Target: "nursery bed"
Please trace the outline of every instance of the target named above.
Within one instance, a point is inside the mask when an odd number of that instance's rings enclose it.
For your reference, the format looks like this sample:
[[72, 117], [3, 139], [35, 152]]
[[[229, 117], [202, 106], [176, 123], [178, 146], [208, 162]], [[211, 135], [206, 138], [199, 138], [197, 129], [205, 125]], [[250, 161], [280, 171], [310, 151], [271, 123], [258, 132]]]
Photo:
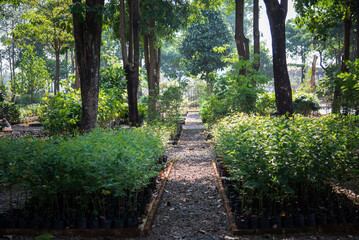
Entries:
[[58, 230], [54, 229], [2, 229], [0, 225], [0, 236], [11, 235], [36, 236], [43, 234], [51, 234], [55, 236], [76, 236], [88, 238], [105, 237], [128, 238], [132, 237], [147, 236], [152, 226], [153, 220], [161, 200], [167, 180], [172, 168], [173, 162], [171, 161], [166, 169], [158, 178], [158, 182], [156, 190], [152, 193], [152, 201], [147, 205], [146, 210], [146, 215], [142, 217], [141, 222], [137, 227], [124, 228], [118, 229], [114, 228], [110, 229], [70, 229], [70, 228]]
[[[219, 169], [215, 160], [213, 160], [212, 163], [219, 186], [220, 191], [226, 210], [228, 218], [232, 232], [236, 235], [243, 235], [254, 234], [258, 235], [271, 234], [298, 233], [321, 233], [328, 234], [332, 233], [339, 234], [359, 234], [359, 222], [345, 223], [324, 224], [320, 224], [312, 226], [288, 227], [278, 227], [276, 226], [271, 228], [262, 225], [259, 222], [261, 218], [256, 216], [257, 217], [249, 217], [245, 220], [250, 221], [251, 218], [256, 220], [259, 228], [249, 229], [241, 229], [237, 226], [236, 221], [236, 217], [238, 218], [232, 210], [232, 207], [226, 193], [226, 191], [222, 181], [222, 178], [219, 173]], [[286, 218], [283, 216], [276, 216], [277, 220], [279, 218], [282, 222]]]

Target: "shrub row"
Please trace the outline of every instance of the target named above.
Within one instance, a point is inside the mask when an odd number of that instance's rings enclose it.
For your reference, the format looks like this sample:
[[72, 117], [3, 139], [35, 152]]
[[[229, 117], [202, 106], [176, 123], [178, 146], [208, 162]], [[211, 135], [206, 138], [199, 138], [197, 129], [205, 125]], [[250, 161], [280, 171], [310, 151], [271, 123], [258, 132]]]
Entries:
[[163, 154], [165, 146], [165, 139], [170, 136], [161, 131], [145, 127], [134, 129], [121, 129], [114, 131], [97, 129], [89, 134], [68, 139], [58, 139], [44, 140], [31, 138], [17, 139], [0, 138], [0, 185], [19, 185], [26, 191], [31, 192], [26, 204], [34, 215], [58, 216], [60, 217], [76, 215], [96, 216], [117, 215], [122, 211], [121, 207], [135, 206], [136, 198], [132, 196], [149, 184], [157, 174], [161, 166], [158, 161]]
[[234, 184], [234, 188], [239, 194], [242, 211], [251, 214], [251, 205], [255, 200], [261, 207], [264, 201], [270, 201], [274, 203], [287, 203], [292, 204], [300, 200], [305, 202], [304, 206], [309, 206], [328, 191], [327, 184], [334, 178], [341, 180], [359, 170], [358, 148], [359, 144], [359, 129], [354, 125], [359, 117], [345, 117], [327, 116], [319, 118], [309, 118], [297, 115], [291, 118], [250, 116], [243, 114], [224, 118], [215, 125], [213, 130], [214, 140], [216, 144], [215, 148], [229, 174], [228, 181]]

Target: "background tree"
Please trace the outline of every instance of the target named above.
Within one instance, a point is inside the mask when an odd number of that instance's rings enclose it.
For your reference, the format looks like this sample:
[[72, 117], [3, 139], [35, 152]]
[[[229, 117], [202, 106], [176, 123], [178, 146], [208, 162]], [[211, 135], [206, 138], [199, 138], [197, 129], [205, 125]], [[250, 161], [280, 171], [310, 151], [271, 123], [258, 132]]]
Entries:
[[171, 39], [174, 33], [186, 25], [187, 20], [189, 13], [189, 4], [184, 0], [169, 1], [155, 0], [147, 0], [145, 1], [141, 1], [141, 32], [143, 36], [144, 54], [147, 75], [149, 98], [148, 119], [151, 121], [155, 119], [158, 111], [156, 110], [157, 100], [159, 93], [160, 74], [162, 53], [161, 49], [162, 41]]
[[45, 62], [43, 59], [36, 56], [32, 46], [26, 46], [25, 49], [26, 49], [22, 54], [19, 64], [19, 71], [15, 78], [11, 83], [16, 92], [22, 94], [29, 94], [31, 98], [31, 103], [35, 102], [34, 101], [34, 94], [40, 91], [45, 91], [49, 84], [50, 76], [46, 68]]
[[[350, 49], [351, 27], [355, 17], [355, 7], [356, 9], [355, 1], [351, 0], [342, 1], [338, 0], [331, 0], [327, 1], [321, 0], [298, 0], [295, 4], [295, 8], [299, 15], [300, 16], [296, 19], [297, 23], [306, 25], [308, 30], [316, 34], [316, 38], [317, 38], [323, 41], [327, 40], [330, 36], [328, 30], [338, 25], [338, 20], [342, 20], [343, 27], [342, 32], [344, 33], [343, 56], [339, 52], [337, 61], [340, 65], [339, 67], [342, 72], [347, 72], [348, 69], [345, 63], [350, 57]], [[338, 77], [334, 87], [332, 110], [333, 113], [340, 113], [341, 103], [341, 95], [342, 81]]]
[[58, 94], [60, 83], [60, 63], [61, 65], [60, 55], [71, 46], [73, 41], [72, 28], [72, 21], [71, 14], [69, 10], [70, 0], [48, 0], [44, 1], [34, 0], [29, 1], [29, 6], [34, 9], [23, 16], [27, 21], [26, 23], [17, 25], [16, 29], [14, 31], [14, 36], [19, 39], [33, 41], [34, 39], [48, 45], [55, 55], [55, 73], [56, 73], [54, 81], [54, 94]]
[[79, 69], [79, 73], [81, 86], [82, 110], [81, 125], [81, 130], [84, 132], [90, 131], [95, 128], [97, 120], [99, 88], [99, 76], [101, 45], [102, 23], [104, 0], [87, 0], [83, 2], [80, 0], [73, 0], [72, 10], [74, 27], [74, 33], [76, 56]]
[[227, 56], [231, 49], [227, 49], [221, 52], [214, 51], [214, 47], [222, 47], [230, 44], [232, 38], [227, 26], [224, 21], [219, 12], [212, 10], [204, 10], [200, 20], [190, 25], [187, 29], [180, 47], [180, 52], [184, 59], [186, 59], [186, 66], [192, 75], [204, 74], [206, 79], [208, 88], [212, 91], [212, 85], [210, 77], [210, 73], [225, 67], [226, 63], [222, 59], [222, 57]]
[[292, 57], [296, 57], [299, 56], [301, 61], [301, 80], [303, 83], [305, 76], [305, 68], [306, 64], [307, 56], [313, 43], [313, 41], [312, 34], [306, 31], [307, 30], [303, 27], [297, 27], [293, 20], [289, 20], [286, 24], [286, 37], [287, 51], [290, 53]]
[[287, 13], [288, 5], [288, 0], [282, 0], [280, 4], [277, 0], [264, 0], [270, 25], [272, 40], [273, 64], [274, 80], [274, 84], [277, 110], [279, 115], [293, 114], [292, 91], [287, 68], [286, 55], [286, 44], [285, 25], [285, 21]]

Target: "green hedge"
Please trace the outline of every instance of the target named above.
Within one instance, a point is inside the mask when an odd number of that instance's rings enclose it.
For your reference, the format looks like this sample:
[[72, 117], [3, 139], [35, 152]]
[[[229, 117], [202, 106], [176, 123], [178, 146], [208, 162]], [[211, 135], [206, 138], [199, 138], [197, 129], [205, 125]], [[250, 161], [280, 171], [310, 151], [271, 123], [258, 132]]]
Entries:
[[[97, 212], [103, 212], [111, 204], [106, 200], [108, 196], [113, 197], [124, 197], [129, 193], [139, 190], [146, 186], [152, 177], [157, 176], [160, 166], [157, 162], [164, 152], [167, 134], [160, 130], [142, 127], [134, 129], [121, 129], [114, 131], [97, 129], [89, 134], [68, 139], [62, 139], [44, 140], [32, 138], [14, 139], [0, 137], [0, 185], [7, 185], [19, 184], [26, 190], [31, 191], [31, 204], [37, 206], [38, 211], [56, 214], [62, 209], [68, 209], [79, 214], [87, 214], [95, 208]], [[63, 206], [57, 206], [60, 201]]]
[[230, 179], [234, 181], [240, 191], [247, 196], [254, 196], [249, 201], [255, 199], [259, 201], [264, 198], [277, 202], [282, 202], [298, 196], [298, 187], [302, 187], [307, 194], [315, 192], [319, 193], [332, 178], [341, 179], [354, 174], [359, 168], [358, 148], [359, 144], [359, 128], [354, 124], [359, 121], [358, 117], [351, 117], [341, 118], [331, 115], [319, 118], [309, 118], [297, 115], [289, 119], [282, 117], [264, 117], [241, 114], [224, 118], [215, 125], [213, 131], [216, 152], [222, 159], [231, 176]]

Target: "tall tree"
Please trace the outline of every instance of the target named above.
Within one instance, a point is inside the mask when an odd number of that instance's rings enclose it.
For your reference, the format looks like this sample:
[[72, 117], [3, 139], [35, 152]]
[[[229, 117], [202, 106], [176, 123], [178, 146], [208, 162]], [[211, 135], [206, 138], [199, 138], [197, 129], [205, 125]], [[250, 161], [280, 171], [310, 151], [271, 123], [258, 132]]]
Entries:
[[80, 0], [73, 0], [72, 12], [73, 16], [75, 46], [76, 56], [79, 69], [80, 82], [81, 86], [82, 109], [81, 128], [82, 132], [87, 132], [96, 127], [98, 107], [99, 85], [100, 54], [101, 52], [101, 41], [103, 14], [104, 0], [86, 0], [84, 3]]
[[289, 20], [286, 25], [286, 38], [287, 50], [293, 58], [299, 56], [301, 61], [301, 73], [302, 71], [301, 78], [302, 82], [304, 81], [305, 75], [305, 69], [307, 54], [310, 50], [310, 48], [313, 43], [313, 41], [312, 34], [305, 29], [305, 27], [297, 27], [294, 22], [293, 20]]
[[[244, 32], [244, 0], [236, 0], [236, 16], [235, 33], [235, 37], [237, 49], [239, 57], [243, 59], [244, 60], [249, 60], [249, 54], [250, 56], [249, 47], [249, 39], [245, 37]], [[247, 70], [243, 69], [239, 72], [244, 75], [245, 75], [246, 71]]]
[[288, 0], [281, 0], [281, 4], [276, 0], [264, 0], [270, 25], [272, 40], [273, 63], [274, 81], [276, 104], [277, 110], [279, 115], [293, 114], [292, 91], [287, 68], [286, 53], [286, 44], [285, 25], [285, 21], [287, 13], [288, 5]]
[[219, 12], [211, 10], [202, 11], [203, 18], [189, 26], [186, 32], [180, 47], [180, 52], [186, 61], [186, 65], [190, 73], [195, 75], [204, 74], [207, 84], [207, 86], [211, 93], [212, 83], [210, 77], [210, 73], [223, 68], [227, 65], [223, 62], [222, 57], [227, 56], [231, 50], [227, 48], [223, 51], [214, 51], [215, 47], [221, 47], [228, 46], [231, 42], [231, 36], [226, 24], [225, 23]]
[[174, 33], [186, 24], [189, 12], [189, 6], [187, 1], [181, 0], [172, 1], [154, 0], [145, 0], [141, 2], [141, 17], [142, 31], [144, 47], [144, 56], [147, 74], [149, 97], [150, 95], [149, 102], [148, 117], [150, 121], [156, 119], [157, 111], [156, 107], [159, 90], [160, 75], [162, 51], [161, 49], [162, 41], [171, 39]]
[[45, 1], [35, 0], [30, 0], [29, 3], [33, 10], [24, 15], [24, 18], [28, 20], [26, 23], [18, 25], [14, 31], [14, 35], [18, 38], [30, 40], [30, 41], [34, 39], [48, 45], [55, 55], [55, 60], [56, 64], [55, 66], [54, 93], [55, 95], [59, 91], [60, 73], [60, 56], [65, 50], [71, 46], [73, 42], [72, 27], [72, 21], [69, 9], [71, 2], [70, 0], [49, 0]]
[[[343, 29], [340, 31], [345, 34], [343, 36], [344, 41], [343, 48], [343, 57], [342, 55], [340, 46], [337, 57], [338, 67], [342, 72], [347, 72], [348, 69], [345, 63], [349, 60], [350, 50], [351, 26], [355, 18], [355, 14], [356, 2], [352, 0], [297, 0], [295, 4], [296, 11], [299, 13], [299, 17], [295, 20], [300, 24], [304, 24], [311, 32], [315, 33], [316, 37], [321, 40], [324, 41], [330, 38], [330, 30], [338, 26], [338, 20], [342, 22]], [[332, 109], [332, 113], [340, 113], [341, 103], [341, 96], [342, 82], [338, 79], [335, 83], [333, 98]], [[338, 33], [338, 38], [342, 35]]]
[[260, 40], [259, 21], [259, 0], [253, 0], [253, 38], [254, 52], [253, 52], [255, 56], [255, 64], [254, 68], [258, 71], [260, 67]]

